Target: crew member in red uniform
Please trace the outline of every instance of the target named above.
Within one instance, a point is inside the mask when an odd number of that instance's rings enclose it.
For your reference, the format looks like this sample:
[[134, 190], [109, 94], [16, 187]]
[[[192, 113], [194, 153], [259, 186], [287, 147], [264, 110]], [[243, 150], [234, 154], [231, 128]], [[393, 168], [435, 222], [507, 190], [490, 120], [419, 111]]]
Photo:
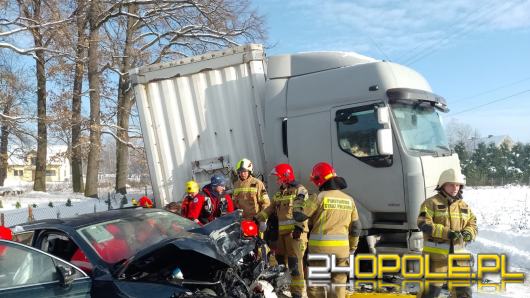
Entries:
[[216, 218], [225, 215], [234, 211], [234, 207], [233, 202], [229, 194], [225, 192], [226, 180], [224, 176], [220, 174], [217, 174], [211, 177], [211, 183], [203, 187], [202, 191], [203, 191], [205, 199], [201, 213], [199, 217], [199, 221], [204, 224], [212, 221]]
[[139, 199], [138, 205], [144, 208], [153, 208], [153, 204], [152, 200], [145, 196], [144, 196]]
[[205, 199], [203, 195], [199, 193], [199, 185], [194, 181], [192, 180], [185, 183], [187, 195], [184, 198], [182, 202], [181, 211], [181, 215], [200, 224], [199, 217], [203, 208], [204, 203]]

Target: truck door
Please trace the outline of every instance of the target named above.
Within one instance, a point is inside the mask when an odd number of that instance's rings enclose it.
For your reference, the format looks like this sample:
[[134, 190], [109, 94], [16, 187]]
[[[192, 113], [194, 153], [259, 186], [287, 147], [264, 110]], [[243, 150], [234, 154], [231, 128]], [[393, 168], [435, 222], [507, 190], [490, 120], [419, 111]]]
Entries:
[[405, 225], [407, 219], [404, 193], [402, 164], [399, 151], [397, 147], [395, 135], [392, 136], [394, 152], [391, 156], [380, 155], [378, 151], [377, 136], [378, 129], [382, 128], [377, 119], [377, 107], [383, 106], [383, 102], [366, 102], [355, 105], [340, 106], [331, 109], [331, 142], [332, 162], [339, 176], [343, 176], [348, 184], [347, 192], [361, 205], [359, 209], [362, 214], [364, 208], [371, 212], [371, 222], [365, 222], [370, 216], [360, 214], [363, 221], [363, 228], [386, 228], [395, 229]]

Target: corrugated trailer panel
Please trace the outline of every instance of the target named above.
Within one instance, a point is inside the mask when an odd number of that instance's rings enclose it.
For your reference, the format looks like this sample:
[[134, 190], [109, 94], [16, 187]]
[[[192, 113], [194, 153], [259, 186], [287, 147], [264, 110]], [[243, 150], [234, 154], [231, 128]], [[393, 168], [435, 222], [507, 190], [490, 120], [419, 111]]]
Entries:
[[[254, 161], [256, 170], [262, 170], [265, 163], [263, 148], [263, 116], [262, 102], [264, 93], [265, 79], [263, 56], [252, 53], [263, 49], [239, 47], [237, 52], [211, 59], [218, 68], [214, 69], [205, 69], [201, 71], [182, 75], [177, 68], [185, 68], [189, 72], [191, 60], [187, 58], [187, 63], [182, 65], [177, 62], [168, 67], [168, 72], [163, 72], [163, 67], [149, 67], [156, 70], [160, 78], [148, 75], [150, 81], [141, 83], [136, 77], [134, 89], [140, 116], [155, 198], [159, 204], [180, 200], [184, 194], [184, 182], [194, 179], [202, 185], [206, 184], [213, 173], [218, 172], [228, 175], [230, 170], [240, 158], [249, 158]], [[130, 74], [141, 77], [143, 69], [139, 69]], [[234, 59], [234, 55], [241, 55], [240, 64]], [[196, 58], [202, 65], [209, 65], [202, 59]], [[227, 65], [221, 64], [223, 59], [227, 61]], [[168, 78], [168, 73], [174, 76]]]

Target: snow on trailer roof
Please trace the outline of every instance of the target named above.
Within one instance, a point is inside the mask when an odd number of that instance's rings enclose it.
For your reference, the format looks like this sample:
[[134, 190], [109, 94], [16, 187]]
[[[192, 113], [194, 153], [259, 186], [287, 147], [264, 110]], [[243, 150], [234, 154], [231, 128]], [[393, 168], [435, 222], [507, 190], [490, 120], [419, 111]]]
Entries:
[[218, 51], [214, 51], [199, 55], [168, 62], [134, 68], [129, 73], [131, 81], [133, 85], [147, 83], [153, 81], [161, 80], [198, 73], [202, 71], [223, 68], [233, 65], [237, 65], [251, 61], [260, 60], [264, 60], [264, 53], [262, 44], [249, 44], [246, 45], [228, 48]]

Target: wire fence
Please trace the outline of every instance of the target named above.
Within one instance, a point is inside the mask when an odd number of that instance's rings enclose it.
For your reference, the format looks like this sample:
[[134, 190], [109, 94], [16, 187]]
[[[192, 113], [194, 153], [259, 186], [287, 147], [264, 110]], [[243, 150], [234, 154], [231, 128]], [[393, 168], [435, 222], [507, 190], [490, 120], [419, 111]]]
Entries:
[[136, 197], [139, 195], [124, 196], [108, 193], [105, 199], [89, 198], [73, 202], [70, 200], [64, 202], [47, 205], [38, 206], [36, 207], [31, 205], [15, 209], [3, 211], [3, 213], [0, 209], [1, 219], [0, 225], [10, 227], [39, 220], [57, 218], [57, 219], [73, 217], [83, 214], [93, 213], [130, 206], [131, 206], [131, 199]]

